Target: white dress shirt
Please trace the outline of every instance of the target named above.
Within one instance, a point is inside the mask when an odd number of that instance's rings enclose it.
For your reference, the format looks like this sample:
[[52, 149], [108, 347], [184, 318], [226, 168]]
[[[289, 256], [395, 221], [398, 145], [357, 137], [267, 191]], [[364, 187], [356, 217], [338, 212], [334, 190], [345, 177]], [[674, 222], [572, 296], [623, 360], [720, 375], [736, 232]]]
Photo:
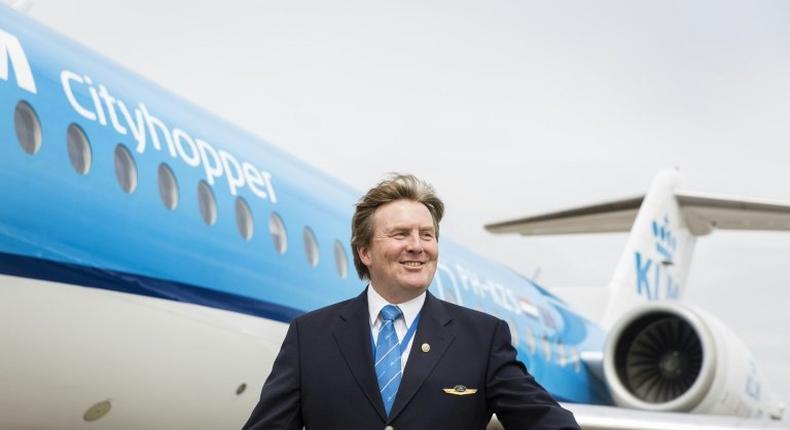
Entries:
[[[394, 321], [394, 327], [399, 340], [401, 341], [419, 313], [424, 303], [427, 294], [425, 292], [406, 302], [395, 305], [402, 311], [402, 317]], [[377, 341], [383, 322], [379, 315], [382, 308], [387, 305], [391, 304], [379, 294], [375, 290], [370, 284], [367, 289], [367, 296], [369, 309], [371, 332], [374, 345]], [[401, 371], [405, 370], [406, 362], [414, 339], [413, 335], [407, 346], [403, 351], [401, 357]]]

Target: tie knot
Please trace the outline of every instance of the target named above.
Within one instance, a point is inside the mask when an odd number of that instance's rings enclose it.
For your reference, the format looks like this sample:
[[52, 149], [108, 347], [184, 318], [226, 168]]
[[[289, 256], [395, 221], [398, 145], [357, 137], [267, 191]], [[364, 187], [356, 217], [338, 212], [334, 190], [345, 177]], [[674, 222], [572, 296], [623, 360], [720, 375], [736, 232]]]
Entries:
[[397, 307], [393, 305], [385, 305], [380, 312], [381, 318], [386, 321], [393, 321], [399, 318], [402, 314], [401, 310]]

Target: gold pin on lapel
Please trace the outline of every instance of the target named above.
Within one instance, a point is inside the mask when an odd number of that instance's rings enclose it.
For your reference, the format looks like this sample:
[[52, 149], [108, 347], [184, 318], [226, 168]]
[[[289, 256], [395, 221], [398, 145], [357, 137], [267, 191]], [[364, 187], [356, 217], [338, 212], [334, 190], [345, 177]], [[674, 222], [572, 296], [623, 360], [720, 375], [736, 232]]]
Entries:
[[425, 353], [429, 352], [431, 348], [429, 344], [427, 343], [423, 343], [421, 346], [422, 353], [423, 352]]
[[477, 389], [469, 388], [463, 385], [457, 385], [452, 388], [444, 388], [443, 391], [448, 394], [462, 396], [475, 394], [477, 391]]

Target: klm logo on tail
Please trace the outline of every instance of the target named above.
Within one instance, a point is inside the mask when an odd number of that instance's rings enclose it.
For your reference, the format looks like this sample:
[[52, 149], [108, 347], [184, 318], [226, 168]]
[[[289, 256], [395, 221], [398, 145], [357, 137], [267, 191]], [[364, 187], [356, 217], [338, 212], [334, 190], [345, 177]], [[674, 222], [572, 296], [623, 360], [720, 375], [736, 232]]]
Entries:
[[673, 277], [670, 271], [674, 264], [674, 257], [677, 250], [677, 239], [670, 228], [669, 217], [665, 215], [662, 221], [653, 220], [651, 224], [653, 238], [655, 245], [655, 255], [658, 259], [653, 258], [638, 251], [635, 252], [636, 274], [636, 284], [637, 294], [646, 296], [647, 300], [657, 300], [661, 298], [674, 299], [678, 296], [680, 285]]
[[665, 215], [662, 225], [654, 220], [651, 222], [653, 236], [655, 241], [656, 252], [664, 259], [663, 264], [673, 264], [673, 256], [677, 249], [677, 240], [669, 227], [669, 218]]
[[17, 37], [0, 29], [0, 79], [7, 81], [9, 76], [9, 62], [16, 78], [17, 85], [21, 88], [33, 94], [37, 93], [35, 82], [32, 73], [31, 68], [24, 51]]

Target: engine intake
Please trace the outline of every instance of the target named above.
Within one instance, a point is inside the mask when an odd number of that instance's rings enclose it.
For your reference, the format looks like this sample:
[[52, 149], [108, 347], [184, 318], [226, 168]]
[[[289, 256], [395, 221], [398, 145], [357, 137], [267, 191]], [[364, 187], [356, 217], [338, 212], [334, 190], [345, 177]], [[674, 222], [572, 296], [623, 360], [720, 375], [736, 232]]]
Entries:
[[698, 378], [702, 369], [703, 357], [702, 341], [693, 326], [686, 320], [666, 312], [657, 311], [640, 316], [630, 324], [621, 334], [614, 357], [618, 377], [628, 391], [639, 400], [653, 404], [660, 404], [669, 402], [680, 397], [690, 389]]
[[766, 386], [752, 355], [746, 346], [715, 317], [692, 305], [672, 301], [648, 303], [633, 309], [614, 324], [609, 333], [604, 347], [603, 366], [605, 380], [614, 401], [620, 406], [651, 411], [678, 412], [778, 418], [782, 416], [782, 404]]
[[618, 405], [645, 410], [687, 412], [699, 407], [710, 393], [716, 372], [718, 356], [709, 318], [703, 316], [694, 308], [674, 302], [654, 302], [637, 308], [623, 316], [611, 329], [604, 350], [604, 372], [606, 381], [613, 398]]

